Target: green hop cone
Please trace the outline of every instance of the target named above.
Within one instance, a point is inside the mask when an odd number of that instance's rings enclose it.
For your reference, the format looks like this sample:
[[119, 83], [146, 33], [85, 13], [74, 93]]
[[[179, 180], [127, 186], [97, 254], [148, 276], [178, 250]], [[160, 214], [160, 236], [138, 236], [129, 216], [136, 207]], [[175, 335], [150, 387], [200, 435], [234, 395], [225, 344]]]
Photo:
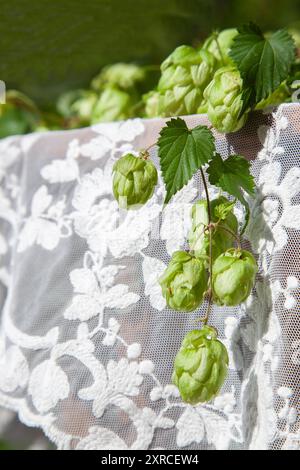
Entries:
[[87, 90], [83, 90], [81, 96], [76, 100], [72, 104], [71, 110], [74, 115], [78, 116], [80, 120], [84, 123], [89, 124], [93, 110], [93, 109], [97, 102], [97, 95], [93, 91]]
[[[209, 232], [204, 230], [209, 221], [208, 219], [207, 200], [200, 200], [194, 204], [191, 211], [192, 223], [188, 238], [190, 247], [196, 257], [204, 257], [209, 255]], [[236, 218], [232, 211], [233, 205], [223, 196], [211, 201], [210, 205], [212, 222], [217, 222], [220, 220], [220, 225], [234, 233], [237, 233], [238, 223]], [[218, 256], [229, 248], [233, 246], [235, 237], [225, 230], [220, 227], [216, 227], [212, 233], [212, 259], [215, 260]], [[220, 210], [228, 205], [231, 205], [231, 210], [227, 212], [222, 221], [220, 218]]]
[[102, 90], [103, 86], [110, 85], [116, 86], [124, 90], [127, 90], [133, 87], [138, 83], [144, 81], [146, 77], [145, 69], [141, 67], [134, 64], [120, 63], [115, 64], [104, 67], [102, 71], [93, 79], [91, 85], [94, 90], [98, 91]]
[[216, 61], [212, 54], [204, 50], [197, 50], [189, 46], [180, 46], [174, 50], [172, 54], [161, 64], [161, 75], [156, 92], [148, 93], [144, 98], [146, 105], [146, 113], [148, 117], [162, 116], [165, 117], [197, 113], [199, 108], [203, 106], [203, 91], [213, 76], [216, 65]]
[[228, 364], [228, 354], [226, 348], [223, 343], [218, 340], [216, 330], [209, 326], [205, 326], [200, 330], [193, 330], [186, 335], [183, 341], [180, 349], [176, 356], [174, 364], [174, 370], [172, 378], [173, 382], [178, 388], [183, 401], [194, 405], [211, 400], [217, 395], [223, 384], [227, 374]]
[[116, 162], [113, 167], [113, 193], [121, 208], [134, 209], [145, 203], [152, 195], [158, 179], [157, 171], [153, 163], [149, 160], [142, 159], [131, 154], [127, 154]]
[[203, 49], [207, 50], [215, 57], [218, 62], [219, 66], [226, 65], [232, 65], [233, 63], [232, 59], [229, 56], [229, 52], [231, 47], [233, 43], [233, 40], [238, 33], [237, 29], [233, 28], [229, 28], [231, 29], [226, 29], [218, 33], [217, 32], [213, 33], [210, 37], [207, 38], [203, 45]]
[[90, 90], [77, 89], [79, 90], [72, 90], [61, 95], [60, 96], [57, 102], [57, 110], [63, 117], [67, 118], [76, 118], [79, 120], [79, 124], [89, 124], [91, 119], [92, 111], [97, 101], [97, 94]]
[[242, 96], [242, 80], [238, 71], [234, 66], [227, 66], [218, 69], [209, 85], [206, 88], [204, 92], [204, 97], [207, 101], [208, 109], [207, 113], [209, 119], [213, 125], [218, 131], [226, 133], [235, 132], [242, 128], [246, 121], [248, 116], [248, 112], [243, 113], [240, 117], [240, 113], [243, 105]]
[[212, 283], [213, 299], [218, 305], [235, 306], [245, 301], [249, 295], [255, 283], [255, 277], [258, 270], [256, 260], [250, 252], [244, 250], [234, 249], [229, 249], [215, 260], [212, 270]]
[[99, 122], [107, 122], [121, 120], [125, 120], [134, 116], [134, 107], [137, 103], [136, 96], [131, 94], [116, 87], [112, 86], [108, 86], [101, 92], [99, 97], [93, 109], [91, 119], [92, 124]]
[[163, 99], [159, 92], [157, 91], [151, 91], [143, 95], [143, 100], [145, 107], [145, 115], [148, 117], [154, 117], [159, 116], [163, 114], [163, 108], [162, 110], [163, 103]]
[[203, 261], [192, 256], [183, 250], [174, 252], [167, 268], [159, 279], [159, 282], [162, 289], [162, 293], [166, 300], [169, 307], [175, 310], [188, 312], [196, 309], [201, 304], [205, 292], [207, 288], [207, 275]]

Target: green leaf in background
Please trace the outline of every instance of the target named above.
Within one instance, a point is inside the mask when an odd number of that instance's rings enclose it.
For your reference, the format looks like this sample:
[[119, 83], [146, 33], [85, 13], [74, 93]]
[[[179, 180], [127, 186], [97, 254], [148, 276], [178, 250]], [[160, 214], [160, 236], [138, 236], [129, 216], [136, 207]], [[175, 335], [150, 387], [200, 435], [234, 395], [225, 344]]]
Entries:
[[198, 126], [190, 130], [183, 119], [177, 118], [167, 122], [165, 127], [160, 132], [160, 136], [158, 140], [160, 163], [163, 178], [166, 186], [167, 194], [164, 203], [168, 203], [172, 196], [186, 184], [201, 166], [208, 162], [213, 157], [215, 150], [214, 138], [210, 130], [205, 126]]
[[259, 27], [252, 23], [250, 23], [238, 29], [239, 33], [235, 38], [231, 50], [229, 54], [236, 64], [241, 74], [245, 89], [243, 99], [245, 103], [244, 107], [255, 104], [268, 97], [288, 76], [293, 62], [295, 58], [295, 44], [290, 34], [285, 30], [280, 30], [276, 32], [268, 37], [264, 36]]
[[243, 195], [242, 189], [252, 196], [254, 194], [255, 186], [254, 179], [250, 172], [250, 164], [243, 156], [233, 155], [224, 160], [217, 153], [210, 162], [207, 171], [209, 175], [209, 182], [225, 191], [239, 200], [243, 204], [246, 209], [246, 220], [242, 232], [242, 234], [245, 229], [249, 219], [249, 206]]
[[7, 442], [3, 440], [0, 440], [0, 451], [11, 450], [12, 450], [12, 449], [11, 445]]
[[2, 1], [0, 8], [0, 58], [0, 79], [6, 81], [7, 89], [12, 88], [20, 90], [27, 94], [41, 106], [49, 106], [62, 92], [89, 86], [89, 82], [100, 70], [103, 66], [120, 62], [134, 62], [144, 64], [158, 64], [179, 44], [192, 42], [199, 30], [199, 24], [205, 24], [210, 5], [208, 0], [117, 0], [87, 0], [83, 2], [71, 0], [10, 0], [10, 2]]

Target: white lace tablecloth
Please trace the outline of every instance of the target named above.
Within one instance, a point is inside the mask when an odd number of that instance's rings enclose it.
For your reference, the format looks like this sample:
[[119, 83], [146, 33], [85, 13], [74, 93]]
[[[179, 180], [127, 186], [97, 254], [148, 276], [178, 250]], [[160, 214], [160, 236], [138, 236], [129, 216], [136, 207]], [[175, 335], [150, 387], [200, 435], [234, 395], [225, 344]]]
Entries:
[[[59, 448], [97, 449], [278, 449], [300, 448], [299, 406], [300, 382], [299, 251], [300, 204], [300, 104], [282, 105], [269, 114], [254, 114], [244, 130], [226, 137], [216, 133], [217, 148], [223, 156], [233, 153], [243, 155], [252, 161], [252, 171], [256, 178], [257, 194], [251, 202], [253, 218], [246, 234], [245, 247], [251, 242], [260, 267], [255, 290], [246, 303], [236, 308], [213, 307], [210, 323], [216, 327], [230, 354], [229, 374], [221, 393], [213, 402], [195, 407], [183, 403], [171, 381], [173, 359], [186, 332], [197, 327], [196, 319], [203, 314], [203, 307], [192, 314], [177, 313], [166, 308], [157, 280], [174, 250], [185, 246], [191, 204], [204, 191], [197, 176], [163, 211], [164, 190], [161, 180], [152, 199], [139, 211], [119, 212], [111, 191], [111, 168], [116, 159], [129, 150], [144, 148], [155, 141], [164, 120], [131, 120], [120, 123], [103, 124], [80, 130], [44, 133], [5, 139], [0, 142], [0, 305], [1, 312], [0, 344], [0, 405], [19, 412], [20, 419], [27, 425], [40, 427]], [[205, 116], [186, 117], [189, 126], [207, 122]], [[155, 147], [151, 152], [154, 162], [158, 164]]]

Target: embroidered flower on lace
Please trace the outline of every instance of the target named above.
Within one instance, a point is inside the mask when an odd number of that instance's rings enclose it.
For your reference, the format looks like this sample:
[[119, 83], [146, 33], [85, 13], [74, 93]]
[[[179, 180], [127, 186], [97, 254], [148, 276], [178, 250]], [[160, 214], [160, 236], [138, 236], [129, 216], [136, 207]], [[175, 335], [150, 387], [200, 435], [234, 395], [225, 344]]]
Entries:
[[41, 176], [47, 181], [52, 184], [55, 183], [59, 183], [68, 182], [79, 179], [79, 167], [78, 163], [76, 159], [80, 156], [80, 148], [78, 139], [73, 139], [68, 145], [67, 153], [65, 159], [57, 159], [53, 160], [50, 164], [44, 166], [41, 170]]
[[0, 389], [5, 392], [12, 392], [19, 388], [24, 388], [27, 383], [29, 375], [29, 370], [27, 362], [22, 352], [17, 346], [13, 345], [6, 350], [1, 339], [0, 344]]
[[[300, 205], [292, 204], [292, 199], [300, 193], [300, 168], [296, 167], [290, 168], [284, 177], [280, 182], [282, 167], [280, 162], [275, 161], [267, 164], [261, 170], [258, 182], [258, 191], [252, 207], [253, 217], [247, 232], [249, 237], [256, 252], [261, 252], [266, 248], [269, 253], [281, 250], [287, 244], [288, 238], [287, 229], [300, 229]], [[281, 205], [281, 210], [278, 209]]]
[[65, 238], [71, 235], [71, 221], [64, 218], [63, 213], [65, 206], [64, 199], [52, 205], [53, 198], [48, 192], [47, 186], [42, 185], [36, 192], [33, 197], [31, 205], [31, 215], [25, 219], [25, 223], [19, 235], [18, 252], [23, 252], [35, 243], [47, 250], [53, 250], [58, 244], [61, 238]]
[[281, 283], [278, 279], [272, 283], [272, 290], [274, 302], [278, 300], [281, 294], [285, 297], [284, 308], [289, 310], [295, 308], [297, 303], [297, 300], [295, 296], [299, 287], [299, 280], [294, 276], [288, 276], [286, 280], [286, 288], [281, 287]]
[[132, 148], [131, 142], [144, 131], [144, 125], [140, 119], [134, 119], [123, 122], [104, 124], [99, 124], [92, 126], [92, 130], [100, 135], [91, 140], [88, 143], [81, 145], [81, 152], [82, 156], [90, 158], [93, 160], [101, 159], [109, 153], [112, 157], [117, 153], [122, 153], [129, 152]]
[[182, 190], [178, 191], [167, 206], [164, 208], [163, 215], [163, 219], [160, 232], [161, 239], [166, 241], [166, 249], [170, 256], [171, 256], [174, 251], [181, 249], [185, 242], [191, 223], [190, 211], [192, 206], [191, 201], [193, 201], [197, 194], [197, 190], [194, 186], [194, 182], [192, 179]]
[[178, 430], [176, 438], [176, 442], [179, 447], [184, 447], [189, 445], [193, 443], [200, 443], [203, 439], [205, 435], [205, 428], [202, 417], [192, 408], [187, 408], [181, 415], [176, 424], [176, 429]]
[[276, 119], [276, 115], [275, 114], [276, 124], [275, 130], [269, 126], [263, 125], [259, 127], [258, 132], [258, 136], [261, 143], [263, 147], [258, 154], [258, 160], [267, 160], [271, 161], [274, 156], [279, 156], [283, 155], [285, 151], [283, 147], [278, 144], [280, 133], [283, 130], [287, 129], [288, 125], [288, 121], [284, 115], [280, 118]]
[[29, 381], [28, 392], [32, 397], [33, 404], [40, 413], [44, 413], [55, 407], [59, 400], [62, 400], [68, 397], [70, 390], [67, 374], [56, 363], [53, 359], [49, 359], [40, 363], [31, 373]]
[[109, 270], [112, 277], [118, 272], [119, 268], [115, 266], [107, 266], [96, 272], [86, 268], [72, 270], [70, 276], [70, 280], [77, 295], [74, 296], [71, 304], [64, 313], [64, 317], [70, 320], [77, 320], [86, 321], [97, 315], [102, 315], [105, 308], [115, 308], [120, 309], [125, 308], [139, 300], [139, 295], [129, 292], [128, 286], [124, 284], [116, 284], [110, 288], [109, 276], [107, 283], [101, 281], [101, 279], [106, 279], [103, 269], [107, 275]]
[[285, 440], [283, 447], [284, 450], [298, 450], [300, 443], [300, 426], [295, 426], [300, 418], [300, 416], [296, 408], [291, 405], [291, 401], [294, 395], [293, 391], [290, 387], [282, 386], [277, 389], [277, 393], [283, 402], [283, 406], [279, 409], [278, 417], [281, 422], [285, 422], [285, 427], [283, 431], [282, 428], [278, 431], [280, 438]]
[[78, 395], [80, 399], [93, 401], [93, 412], [96, 417], [101, 417], [109, 403], [113, 403], [115, 398], [120, 395], [131, 396], [133, 397], [139, 395], [139, 387], [143, 381], [143, 377], [140, 373], [139, 368], [139, 364], [136, 362], [129, 362], [127, 359], [123, 358], [118, 362], [111, 360], [108, 362], [106, 370], [99, 362], [99, 370], [95, 382], [90, 386], [79, 391]]
[[162, 294], [161, 288], [158, 282], [158, 277], [162, 274], [166, 267], [165, 263], [159, 259], [146, 256], [144, 257], [142, 265], [144, 281], [145, 285], [145, 295], [149, 296], [149, 300], [152, 307], [160, 311], [164, 309], [166, 305], [165, 299]]
[[112, 317], [113, 318], [109, 318], [108, 323], [108, 325], [105, 336], [102, 342], [103, 345], [108, 346], [113, 346], [115, 343], [117, 339], [117, 335], [118, 335], [120, 329], [120, 325], [116, 319]]
[[6, 175], [6, 171], [9, 167], [13, 165], [20, 156], [21, 151], [19, 147], [13, 142], [15, 142], [15, 138], [13, 136], [12, 138], [8, 138], [0, 141], [0, 156], [1, 154], [0, 163], [0, 182]]

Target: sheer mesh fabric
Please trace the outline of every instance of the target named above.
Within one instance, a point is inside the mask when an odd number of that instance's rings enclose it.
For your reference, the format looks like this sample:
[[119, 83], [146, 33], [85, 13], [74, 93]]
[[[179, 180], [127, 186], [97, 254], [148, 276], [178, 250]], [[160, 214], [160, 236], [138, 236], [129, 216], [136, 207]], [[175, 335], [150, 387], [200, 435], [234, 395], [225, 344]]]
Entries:
[[[203, 186], [197, 174], [167, 208], [163, 209], [164, 189], [161, 180], [152, 199], [140, 210], [128, 213], [118, 211], [111, 190], [111, 170], [113, 163], [127, 151], [137, 151], [154, 143], [165, 120], [135, 120], [70, 131], [52, 132], [0, 140], [0, 306], [1, 310], [0, 345], [0, 405], [17, 411], [24, 424], [40, 427], [59, 448], [102, 449], [299, 449], [300, 344], [299, 291], [300, 168], [299, 163], [300, 133], [300, 105], [292, 104], [264, 113], [253, 113], [246, 126], [239, 132], [231, 135], [215, 134], [217, 149], [224, 158], [231, 154], [243, 155], [250, 160], [257, 187], [255, 198], [249, 200], [252, 216], [243, 241], [244, 247], [253, 251], [260, 265], [256, 286], [246, 303], [236, 308], [213, 307], [210, 320], [229, 350], [230, 360], [229, 374], [218, 398], [208, 404], [192, 407], [183, 403], [171, 381], [173, 360], [185, 334], [200, 325], [195, 321], [205, 313], [205, 304], [191, 314], [174, 312], [166, 307], [157, 282], [158, 277], [175, 249], [186, 248], [190, 208], [193, 202], [203, 195]], [[188, 127], [208, 123], [205, 115], [185, 117]], [[152, 148], [151, 157], [158, 168], [157, 148]], [[244, 210], [238, 206], [236, 214], [242, 223]], [[210, 187], [211, 195], [218, 193]]]

